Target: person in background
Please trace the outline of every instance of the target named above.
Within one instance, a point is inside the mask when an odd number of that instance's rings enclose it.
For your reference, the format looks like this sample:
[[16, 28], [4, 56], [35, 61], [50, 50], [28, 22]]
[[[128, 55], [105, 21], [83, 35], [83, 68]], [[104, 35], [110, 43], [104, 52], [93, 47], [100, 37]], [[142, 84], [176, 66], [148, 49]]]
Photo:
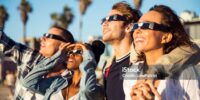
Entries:
[[114, 4], [111, 11], [110, 11], [106, 17], [102, 19], [102, 27], [103, 35], [102, 40], [107, 43], [111, 45], [113, 49], [113, 56], [109, 59], [107, 61], [104, 67], [103, 74], [104, 72], [104, 85], [106, 93], [106, 98], [109, 100], [124, 100], [125, 96], [123, 89], [123, 80], [121, 77], [123, 73], [121, 73], [121, 71], [123, 67], [125, 68], [129, 66], [130, 53], [131, 49], [131, 45], [133, 40], [131, 36], [131, 32], [132, 24], [136, 22], [137, 22], [141, 15], [140, 11], [137, 10], [132, 8], [128, 3], [124, 2], [119, 2], [115, 4]]
[[8, 70], [6, 72], [6, 85], [8, 86], [9, 90], [9, 98], [12, 100], [12, 99], [14, 95], [14, 89], [16, 78], [15, 74], [13, 74], [15, 73]]
[[[199, 74], [200, 70], [199, 66], [200, 58], [200, 48], [196, 44], [192, 42], [189, 36], [186, 32], [178, 17], [171, 8], [164, 5], [157, 5], [153, 7], [139, 19], [138, 23], [133, 24], [133, 34], [135, 50], [139, 53], [139, 57], [137, 62], [133, 63], [134, 67], [140, 70], [133, 75], [137, 75], [137, 78], [127, 79], [124, 80], [124, 89], [126, 96], [126, 100], [171, 100], [200, 100], [200, 89], [199, 85], [200, 81], [200, 76]], [[140, 77], [143, 75], [144, 76], [146, 75], [147, 77]], [[152, 76], [154, 77], [149, 77], [147, 75]]]

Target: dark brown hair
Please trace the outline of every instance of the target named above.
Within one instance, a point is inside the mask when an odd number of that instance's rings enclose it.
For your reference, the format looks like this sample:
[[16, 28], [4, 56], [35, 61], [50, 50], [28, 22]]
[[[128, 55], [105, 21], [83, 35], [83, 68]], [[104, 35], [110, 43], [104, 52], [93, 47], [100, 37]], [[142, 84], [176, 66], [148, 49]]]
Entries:
[[175, 48], [183, 45], [186, 45], [191, 47], [193, 43], [193, 41], [192, 43], [188, 34], [187, 34], [183, 26], [180, 21], [178, 16], [176, 15], [172, 9], [167, 6], [163, 5], [155, 5], [154, 7], [150, 8], [149, 12], [150, 11], [155, 11], [161, 14], [162, 18], [161, 20], [161, 24], [163, 24], [171, 28], [170, 29], [169, 31], [172, 33], [173, 37], [172, 39], [168, 44], [167, 42], [164, 46], [164, 52], [165, 54], [170, 52], [171, 51]]
[[53, 26], [52, 28], [56, 28], [62, 31], [62, 33], [61, 33], [63, 37], [63, 39], [67, 41], [67, 42], [74, 43], [74, 41], [75, 43], [74, 38], [71, 32], [61, 27], [57, 26]]
[[124, 2], [119, 2], [113, 5], [112, 10], [116, 10], [122, 13], [123, 13], [123, 14], [127, 19], [129, 21], [126, 22], [127, 24], [137, 22], [141, 16], [142, 15], [140, 11], [132, 8], [127, 2], [123, 1]]
[[94, 53], [95, 59], [95, 60], [97, 63], [97, 65], [100, 59], [100, 56], [104, 53], [105, 47], [105, 45], [102, 41], [98, 40], [94, 40], [91, 44], [85, 43], [86, 46]]

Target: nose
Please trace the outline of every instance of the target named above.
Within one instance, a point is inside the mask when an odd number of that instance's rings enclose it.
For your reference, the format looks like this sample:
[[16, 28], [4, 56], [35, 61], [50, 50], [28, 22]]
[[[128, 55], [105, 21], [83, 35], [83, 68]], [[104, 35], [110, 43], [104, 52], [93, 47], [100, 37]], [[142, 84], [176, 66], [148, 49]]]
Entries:
[[46, 37], [42, 37], [41, 36], [40, 41], [45, 41]]
[[108, 21], [106, 19], [103, 23], [102, 21], [102, 26], [104, 26], [108, 25]]
[[132, 37], [134, 38], [134, 35], [143, 33], [141, 32], [141, 28], [140, 27], [136, 29], [133, 31]]
[[141, 32], [141, 28], [139, 26], [138, 28], [134, 30], [134, 34], [140, 34]]

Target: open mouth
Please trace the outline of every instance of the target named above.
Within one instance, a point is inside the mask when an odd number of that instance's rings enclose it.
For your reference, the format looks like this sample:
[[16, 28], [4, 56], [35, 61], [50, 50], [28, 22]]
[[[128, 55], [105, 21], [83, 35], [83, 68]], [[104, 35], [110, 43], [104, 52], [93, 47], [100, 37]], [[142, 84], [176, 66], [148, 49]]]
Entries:
[[66, 61], [69, 63], [73, 63], [74, 61], [75, 60], [70, 58]]
[[137, 37], [134, 39], [135, 43], [137, 43], [144, 42], [144, 38], [142, 37]]

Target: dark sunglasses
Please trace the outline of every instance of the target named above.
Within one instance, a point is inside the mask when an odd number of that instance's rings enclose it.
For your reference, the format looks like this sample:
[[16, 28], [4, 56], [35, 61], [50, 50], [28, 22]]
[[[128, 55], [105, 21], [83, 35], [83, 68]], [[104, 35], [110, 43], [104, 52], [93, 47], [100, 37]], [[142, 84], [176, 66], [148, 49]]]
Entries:
[[102, 24], [106, 21], [127, 21], [127, 18], [124, 16], [116, 14], [117, 15], [108, 16], [102, 19], [101, 25]]
[[167, 26], [162, 24], [158, 24], [153, 22], [144, 22], [140, 23], [134, 23], [132, 29], [133, 32], [134, 30], [139, 28], [144, 29], [157, 30], [158, 31], [169, 32], [170, 31], [170, 27]]
[[67, 54], [68, 56], [72, 54], [73, 55], [78, 55], [78, 54], [82, 55], [83, 53], [83, 51], [81, 50], [70, 50]]
[[46, 33], [43, 35], [43, 37], [53, 39], [59, 40], [64, 42], [68, 42], [62, 38], [63, 37], [57, 35]]

